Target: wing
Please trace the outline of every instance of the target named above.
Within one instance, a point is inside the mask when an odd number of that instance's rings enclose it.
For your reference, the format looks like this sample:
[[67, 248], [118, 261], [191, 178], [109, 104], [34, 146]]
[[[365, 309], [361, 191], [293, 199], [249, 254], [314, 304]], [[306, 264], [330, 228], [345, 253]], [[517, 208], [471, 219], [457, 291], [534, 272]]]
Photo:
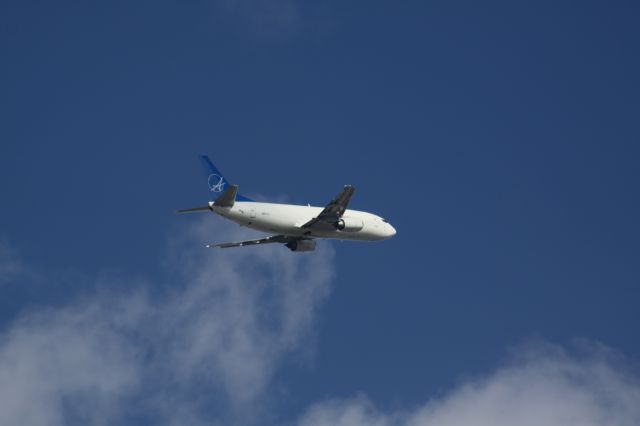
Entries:
[[302, 228], [308, 228], [322, 226], [322, 224], [329, 224], [333, 226], [340, 218], [344, 213], [352, 196], [355, 191], [354, 187], [350, 185], [345, 185], [345, 186], [341, 193], [334, 198], [322, 211], [317, 217], [302, 225]]
[[240, 247], [245, 246], [255, 245], [271, 243], [287, 243], [298, 240], [301, 238], [294, 237], [290, 237], [283, 235], [276, 235], [260, 239], [237, 242], [224, 243], [218, 244], [209, 244], [205, 246], [208, 248], [212, 248], [216, 247], [221, 248]]

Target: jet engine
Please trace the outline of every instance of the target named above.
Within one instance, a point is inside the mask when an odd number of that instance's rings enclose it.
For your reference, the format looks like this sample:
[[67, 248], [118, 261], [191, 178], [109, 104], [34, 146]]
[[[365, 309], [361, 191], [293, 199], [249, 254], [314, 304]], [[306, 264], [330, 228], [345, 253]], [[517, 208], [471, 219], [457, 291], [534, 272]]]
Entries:
[[286, 247], [293, 251], [314, 251], [316, 247], [316, 241], [309, 239], [305, 239], [303, 240], [297, 240], [286, 243]]
[[348, 232], [356, 232], [362, 230], [363, 226], [363, 220], [355, 218], [343, 217], [336, 224], [336, 228], [341, 231]]

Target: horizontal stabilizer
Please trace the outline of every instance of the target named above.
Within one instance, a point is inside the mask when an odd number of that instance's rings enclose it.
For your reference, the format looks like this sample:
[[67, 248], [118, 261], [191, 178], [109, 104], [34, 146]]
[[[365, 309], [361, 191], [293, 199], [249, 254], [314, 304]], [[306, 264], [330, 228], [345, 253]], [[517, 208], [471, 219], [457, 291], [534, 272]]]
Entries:
[[236, 198], [238, 190], [238, 185], [230, 185], [228, 189], [223, 192], [216, 200], [214, 203], [214, 206], [221, 207], [232, 207], [235, 203]]
[[178, 210], [175, 212], [180, 213], [191, 213], [198, 212], [211, 211], [211, 207], [208, 205], [206, 206], [198, 207], [194, 208]]

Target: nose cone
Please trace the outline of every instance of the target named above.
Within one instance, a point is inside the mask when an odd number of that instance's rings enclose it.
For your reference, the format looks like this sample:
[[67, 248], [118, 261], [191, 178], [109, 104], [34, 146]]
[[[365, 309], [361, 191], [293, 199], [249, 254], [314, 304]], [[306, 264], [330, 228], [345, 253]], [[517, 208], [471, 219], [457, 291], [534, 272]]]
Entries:
[[388, 224], [387, 225], [387, 233], [389, 238], [395, 236], [397, 232], [395, 228], [392, 225]]

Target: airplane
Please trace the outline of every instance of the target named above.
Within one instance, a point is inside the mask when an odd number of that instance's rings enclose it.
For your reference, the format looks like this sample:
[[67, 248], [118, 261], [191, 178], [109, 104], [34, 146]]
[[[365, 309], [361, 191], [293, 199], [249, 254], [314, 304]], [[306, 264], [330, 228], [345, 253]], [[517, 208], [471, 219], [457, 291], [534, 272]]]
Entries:
[[253, 240], [215, 244], [207, 244], [206, 247], [229, 248], [274, 243], [281, 243], [294, 252], [306, 252], [316, 250], [316, 239], [329, 239], [367, 241], [385, 240], [397, 234], [393, 226], [381, 217], [367, 212], [346, 209], [356, 189], [350, 185], [345, 185], [342, 191], [324, 207], [258, 202], [239, 194], [237, 185], [232, 185], [206, 155], [200, 157], [206, 172], [208, 185], [212, 200], [205, 206], [181, 210], [176, 213], [213, 212], [243, 226], [273, 234], [267, 237]]

